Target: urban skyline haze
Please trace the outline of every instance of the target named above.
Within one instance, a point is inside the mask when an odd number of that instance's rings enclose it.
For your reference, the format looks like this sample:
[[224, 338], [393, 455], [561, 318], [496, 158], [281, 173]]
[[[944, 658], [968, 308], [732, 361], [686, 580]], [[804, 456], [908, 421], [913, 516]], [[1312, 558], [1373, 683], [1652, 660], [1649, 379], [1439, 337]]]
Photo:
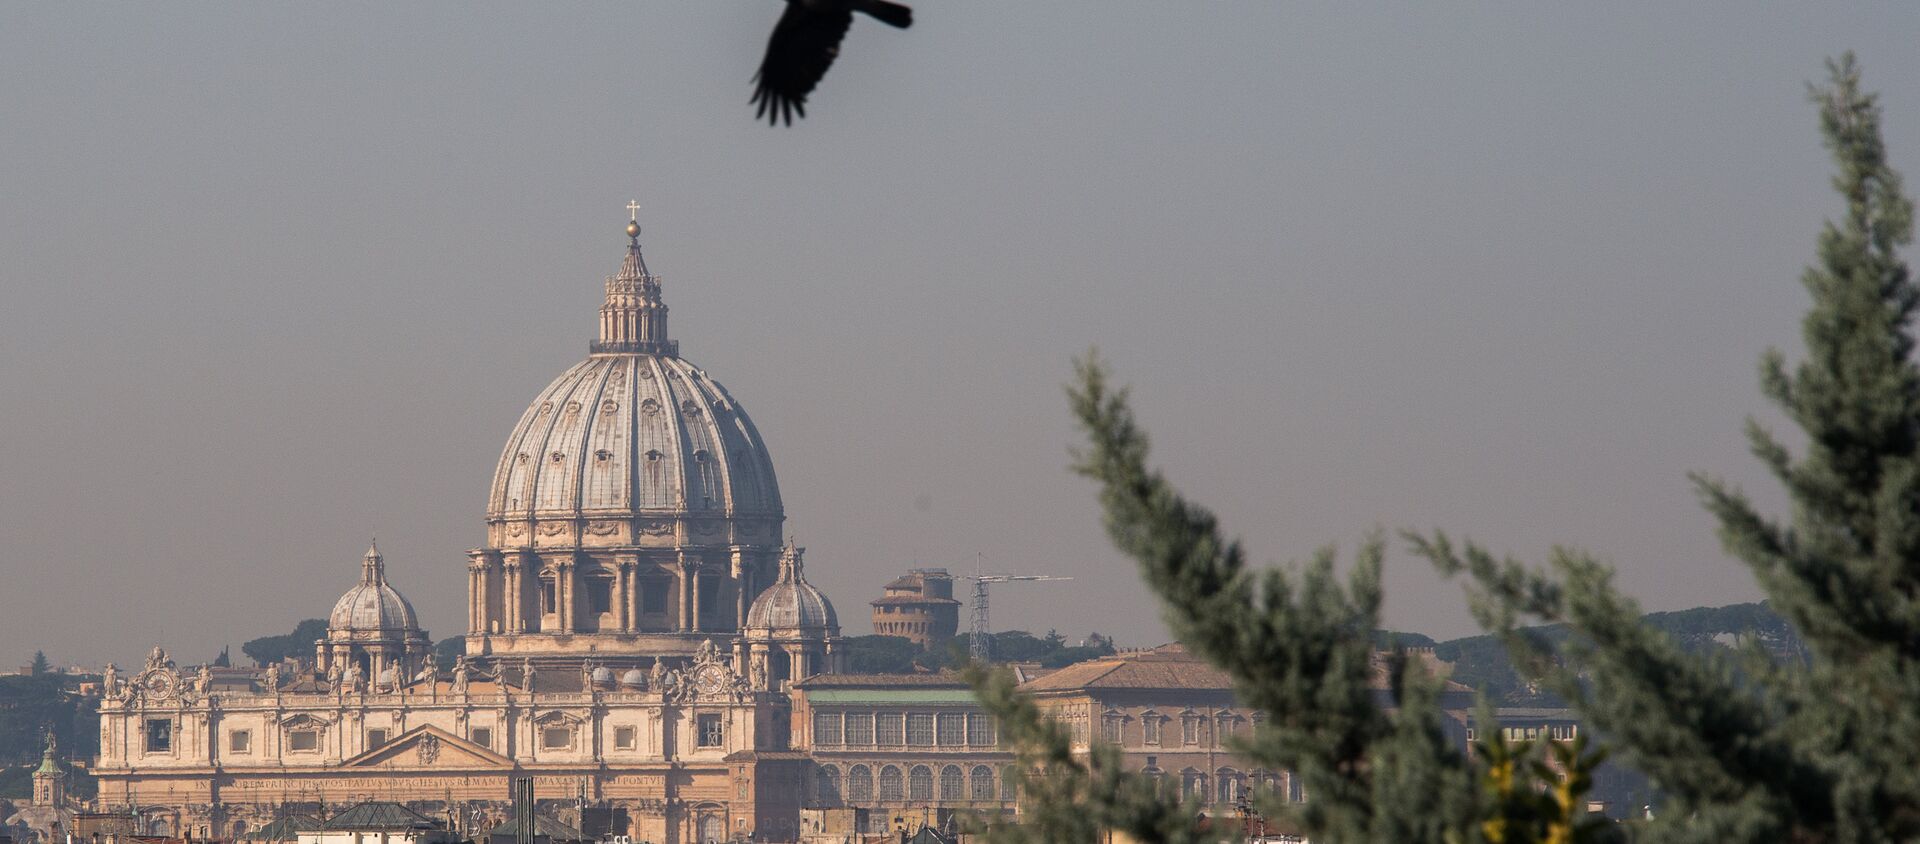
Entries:
[[[1920, 15], [1895, 2], [1815, 7], [1720, 3], [1581, 6], [917, 2], [913, 29], [856, 26], [801, 122], [781, 130], [753, 121], [749, 82], [780, 2], [737, 3], [10, 5], [0, 8], [0, 268], [0, 465], [0, 659], [129, 664], [157, 642], [188, 664], [319, 616], [354, 582], [370, 535], [435, 639], [463, 633], [466, 550], [481, 545], [485, 489], [509, 429], [543, 385], [586, 354], [605, 277], [618, 267], [632, 198], [683, 355], [727, 386], [768, 440], [793, 534], [850, 636], [867, 632], [867, 602], [910, 565], [1074, 576], [993, 594], [996, 628], [1108, 634], [1133, 647], [1167, 640], [1152, 597], [1102, 533], [1091, 486], [1066, 470], [1075, 432], [1061, 391], [1075, 355], [1095, 346], [1134, 392], [1162, 468], [1265, 561], [1301, 560], [1328, 542], [1350, 551], [1371, 528], [1442, 527], [1538, 562], [1555, 542], [1596, 551], [1650, 611], [1758, 600], [1747, 570], [1724, 554], [1684, 475], [1694, 469], [1733, 479], [1778, 510], [1777, 488], [1745, 450], [1744, 417], [1789, 430], [1757, 392], [1757, 360], [1770, 345], [1797, 359], [1806, 295], [1796, 281], [1836, 204], [1804, 82], [1823, 77], [1822, 59], [1854, 49], [1883, 104], [1893, 164], [1920, 175]], [[1395, 546], [1387, 572], [1387, 625], [1446, 638], [1476, 632], [1458, 589]]]

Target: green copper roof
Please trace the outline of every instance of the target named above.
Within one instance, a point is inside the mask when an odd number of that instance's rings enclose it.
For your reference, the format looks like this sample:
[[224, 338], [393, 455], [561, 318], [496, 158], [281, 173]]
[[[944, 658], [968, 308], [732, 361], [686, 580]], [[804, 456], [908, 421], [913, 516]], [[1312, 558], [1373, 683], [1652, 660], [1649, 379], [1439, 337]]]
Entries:
[[53, 736], [49, 733], [47, 739], [42, 761], [35, 773], [42, 774], [64, 774], [55, 759], [56, 746]]
[[807, 700], [813, 704], [871, 704], [878, 705], [901, 704], [953, 704], [978, 705], [976, 698], [969, 689], [929, 689], [901, 688], [897, 689], [816, 689], [806, 691]]

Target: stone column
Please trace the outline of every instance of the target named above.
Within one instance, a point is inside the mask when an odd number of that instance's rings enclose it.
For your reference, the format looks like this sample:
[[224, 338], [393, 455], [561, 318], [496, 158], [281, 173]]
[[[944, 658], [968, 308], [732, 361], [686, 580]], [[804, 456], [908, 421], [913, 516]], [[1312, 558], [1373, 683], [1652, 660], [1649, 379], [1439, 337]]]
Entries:
[[556, 576], [556, 597], [560, 628], [564, 632], [571, 633], [577, 631], [575, 599], [575, 567], [570, 559], [557, 562], [555, 566]]
[[620, 632], [629, 634], [633, 631], [635, 619], [633, 611], [634, 571], [634, 564], [627, 561], [619, 561], [617, 571], [616, 613]]
[[745, 627], [749, 599], [751, 591], [750, 586], [751, 571], [745, 557], [745, 549], [735, 544], [732, 548], [732, 556], [730, 568], [731, 581], [735, 591], [735, 611], [733, 629], [737, 631]]
[[509, 633], [524, 632], [522, 605], [520, 600], [522, 567], [518, 555], [504, 559], [503, 568], [502, 592], [503, 596], [503, 631]]
[[485, 631], [485, 624], [483, 608], [486, 582], [483, 558], [476, 556], [469, 569], [468, 633], [481, 633]]
[[690, 571], [688, 562], [683, 552], [678, 561], [677, 574], [677, 597], [678, 615], [676, 627], [679, 631], [684, 632], [689, 630], [691, 617], [690, 586], [689, 581]]
[[701, 577], [698, 567], [689, 568], [689, 575], [691, 583], [691, 599], [689, 604], [691, 623], [691, 630], [696, 633], [702, 631], [701, 616]]

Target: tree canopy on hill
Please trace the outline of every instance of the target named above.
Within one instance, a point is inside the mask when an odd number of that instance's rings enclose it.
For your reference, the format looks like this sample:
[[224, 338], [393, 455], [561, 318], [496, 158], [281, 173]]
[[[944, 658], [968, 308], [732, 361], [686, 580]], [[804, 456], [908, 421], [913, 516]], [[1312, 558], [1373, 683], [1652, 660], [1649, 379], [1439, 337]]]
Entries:
[[[61, 755], [68, 759], [85, 759], [97, 755], [99, 747], [99, 719], [92, 700], [79, 696], [70, 686], [86, 677], [50, 673], [37, 676], [15, 675], [0, 676], [0, 796], [30, 795], [30, 780], [22, 791], [14, 779], [26, 777], [41, 758], [45, 733], [51, 729], [59, 743]], [[83, 770], [69, 764], [69, 790], [79, 798], [92, 796], [93, 781]]]
[[[963, 633], [928, 651], [923, 651], [906, 638], [877, 635], [846, 637], [842, 643], [848, 655], [848, 670], [853, 673], [892, 674], [930, 672], [958, 668], [969, 660], [971, 635]], [[993, 659], [997, 662], [1033, 662], [1049, 668], [1056, 668], [1116, 652], [1112, 640], [1098, 633], [1089, 634], [1086, 645], [1070, 646], [1067, 639], [1053, 630], [1044, 637], [1036, 637], [1023, 630], [996, 632], [993, 637]]]
[[298, 658], [310, 656], [315, 642], [324, 636], [326, 631], [326, 622], [321, 619], [307, 619], [298, 623], [291, 633], [258, 638], [242, 644], [242, 652], [259, 666], [265, 666], [292, 657]]

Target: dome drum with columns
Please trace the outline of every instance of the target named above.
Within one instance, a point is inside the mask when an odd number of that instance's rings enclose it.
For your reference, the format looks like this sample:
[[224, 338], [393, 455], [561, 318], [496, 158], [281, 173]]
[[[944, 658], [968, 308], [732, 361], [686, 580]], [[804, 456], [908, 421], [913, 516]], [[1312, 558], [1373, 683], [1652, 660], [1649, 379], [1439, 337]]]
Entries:
[[598, 335], [587, 358], [562, 374], [533, 399], [506, 442], [489, 493], [486, 546], [469, 553], [468, 654], [554, 664], [593, 658], [616, 669], [647, 665], [657, 656], [691, 656], [704, 638], [741, 632], [749, 603], [775, 579], [784, 515], [770, 454], [752, 421], [724, 387], [678, 355], [678, 344], [669, 339], [659, 277], [648, 272], [638, 243], [639, 225], [628, 225], [629, 245], [619, 273], [607, 279]]

